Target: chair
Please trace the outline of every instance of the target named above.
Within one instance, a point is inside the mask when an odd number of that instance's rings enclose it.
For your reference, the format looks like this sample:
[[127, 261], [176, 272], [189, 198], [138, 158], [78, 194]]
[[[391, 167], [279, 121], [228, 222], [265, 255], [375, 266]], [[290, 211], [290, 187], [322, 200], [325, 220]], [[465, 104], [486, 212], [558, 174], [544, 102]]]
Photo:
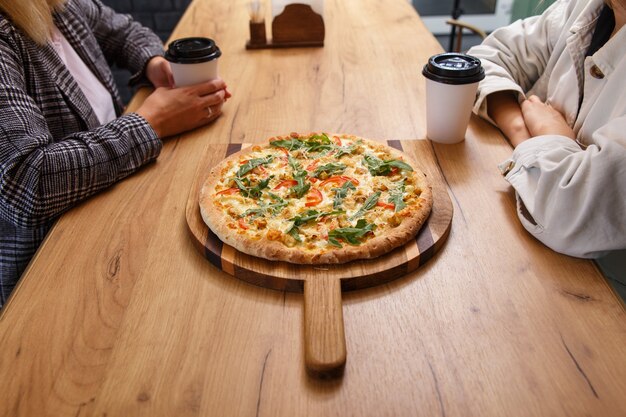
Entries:
[[450, 43], [449, 52], [461, 52], [464, 30], [469, 31], [473, 33], [483, 39], [487, 36], [486, 32], [476, 26], [467, 23], [456, 19], [448, 19], [445, 23], [452, 26], [451, 36]]
[[[461, 52], [462, 45], [463, 31], [467, 30], [484, 39], [486, 35], [485, 31], [475, 26], [458, 19], [463, 12], [460, 6], [460, 0], [455, 0], [452, 13], [452, 18], [445, 22], [452, 26], [450, 35], [449, 48], [449, 52]], [[556, 1], [554, 0], [514, 0], [512, 8], [511, 22], [531, 16], [541, 14], [551, 5]]]

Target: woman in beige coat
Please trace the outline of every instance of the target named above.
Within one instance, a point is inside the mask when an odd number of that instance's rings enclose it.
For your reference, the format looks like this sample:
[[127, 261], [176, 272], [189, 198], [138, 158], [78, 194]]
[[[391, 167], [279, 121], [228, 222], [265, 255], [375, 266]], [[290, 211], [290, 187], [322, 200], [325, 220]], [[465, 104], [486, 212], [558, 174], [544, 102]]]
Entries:
[[559, 252], [578, 257], [594, 257], [621, 296], [626, 300], [626, 76], [626, 0], [559, 0], [542, 15], [519, 21], [495, 32], [481, 45], [471, 49], [470, 53], [480, 58], [488, 74], [480, 86], [474, 111], [499, 127], [515, 148], [511, 158], [501, 164], [502, 173], [516, 191], [519, 219], [526, 229], [546, 245]]
[[475, 111], [499, 127], [515, 148], [511, 158], [501, 165], [501, 171], [517, 193], [519, 218], [526, 229], [546, 245], [559, 252], [578, 257], [599, 257], [610, 251], [626, 249], [626, 75], [626, 0], [559, 0], [540, 16], [518, 21], [494, 32], [480, 45], [468, 52], [482, 60], [487, 76], [480, 84]]

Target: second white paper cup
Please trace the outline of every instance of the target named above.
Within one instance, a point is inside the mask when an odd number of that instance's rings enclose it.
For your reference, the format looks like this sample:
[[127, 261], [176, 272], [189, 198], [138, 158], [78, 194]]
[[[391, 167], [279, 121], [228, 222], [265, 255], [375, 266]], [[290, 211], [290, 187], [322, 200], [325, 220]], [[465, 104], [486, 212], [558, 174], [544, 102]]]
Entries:
[[486, 76], [479, 59], [469, 55], [460, 53], [442, 53], [430, 57], [422, 72], [426, 80], [427, 137], [433, 141], [446, 144], [458, 143], [464, 140], [479, 82]]
[[446, 144], [451, 144], [461, 142], [465, 137], [466, 130], [468, 126], [477, 89], [478, 83], [458, 85], [446, 84], [426, 79], [426, 85], [427, 137], [433, 141]]

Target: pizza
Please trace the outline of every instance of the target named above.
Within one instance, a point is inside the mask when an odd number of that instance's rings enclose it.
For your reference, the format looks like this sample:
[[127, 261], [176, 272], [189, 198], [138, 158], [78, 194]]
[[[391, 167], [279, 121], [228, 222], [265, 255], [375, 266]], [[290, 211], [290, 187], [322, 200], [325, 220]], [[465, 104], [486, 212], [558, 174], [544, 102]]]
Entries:
[[225, 159], [211, 170], [201, 189], [199, 201], [202, 218], [211, 230], [225, 243], [244, 253], [265, 259], [306, 264], [334, 264], [377, 257], [405, 244], [415, 237], [428, 217], [432, 206], [432, 191], [425, 175], [401, 152], [380, 143], [352, 135], [317, 133], [291, 135], [271, 137], [266, 143], [249, 147]]

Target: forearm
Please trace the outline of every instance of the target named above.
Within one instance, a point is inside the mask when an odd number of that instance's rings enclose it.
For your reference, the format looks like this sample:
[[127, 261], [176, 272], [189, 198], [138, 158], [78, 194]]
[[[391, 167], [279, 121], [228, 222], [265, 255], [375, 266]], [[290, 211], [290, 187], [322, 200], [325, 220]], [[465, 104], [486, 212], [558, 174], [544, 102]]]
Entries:
[[555, 251], [578, 257], [596, 257], [603, 252], [626, 247], [626, 199], [620, 198], [626, 186], [626, 173], [622, 168], [626, 152], [626, 142], [619, 134], [626, 126], [623, 120], [618, 120], [594, 133], [594, 144], [583, 150], [573, 141], [559, 135], [545, 135], [525, 142], [513, 151], [512, 168], [505, 178], [515, 189], [520, 207], [518, 214], [523, 226], [538, 239]]
[[526, 126], [523, 115], [515, 94], [510, 91], [500, 91], [487, 96], [487, 102], [488, 116], [492, 119], [514, 147], [515, 147], [525, 140], [529, 139], [531, 136]]
[[48, 139], [45, 131], [34, 132], [25, 130], [20, 133], [16, 130], [0, 135], [0, 146], [7, 143], [17, 144], [18, 149], [0, 162], [4, 172], [0, 180], [3, 191], [0, 201], [0, 216], [21, 227], [35, 227], [41, 225], [65, 211], [78, 202], [109, 186], [135, 171], [141, 166], [157, 158], [162, 144], [149, 125], [138, 115], [130, 114], [91, 131], [78, 132], [54, 143]]

